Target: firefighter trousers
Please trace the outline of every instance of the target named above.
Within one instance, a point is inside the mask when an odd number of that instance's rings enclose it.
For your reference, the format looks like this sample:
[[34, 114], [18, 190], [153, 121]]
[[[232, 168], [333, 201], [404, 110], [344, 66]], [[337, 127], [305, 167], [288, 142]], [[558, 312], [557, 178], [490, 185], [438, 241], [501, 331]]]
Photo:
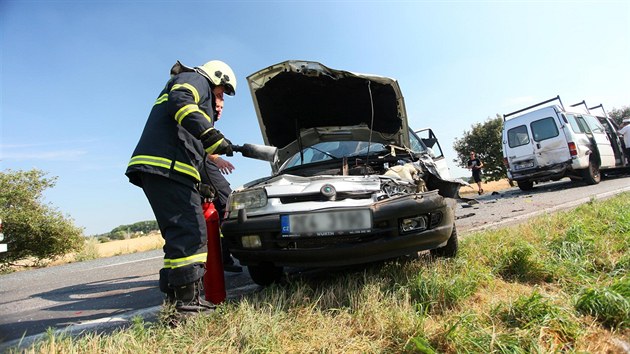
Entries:
[[202, 208], [202, 198], [193, 181], [189, 185], [158, 175], [140, 172], [143, 190], [151, 206], [165, 242], [164, 249], [164, 267], [160, 272], [160, 289], [165, 292], [168, 288], [177, 287], [195, 282], [203, 277], [207, 255], [207, 230]]

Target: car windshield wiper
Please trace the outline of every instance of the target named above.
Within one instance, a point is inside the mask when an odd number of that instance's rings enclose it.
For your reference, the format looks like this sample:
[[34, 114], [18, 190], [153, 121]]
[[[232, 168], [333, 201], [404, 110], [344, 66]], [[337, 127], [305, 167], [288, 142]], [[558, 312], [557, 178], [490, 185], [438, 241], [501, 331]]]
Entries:
[[313, 146], [309, 146], [308, 148], [309, 148], [322, 153], [332, 158], [333, 159], [338, 159], [340, 158], [333, 155], [328, 152], [322, 150]]
[[373, 150], [369, 151], [369, 153], [366, 151], [362, 151], [351, 154], [346, 157], [354, 157], [369, 156], [376, 156], [381, 155], [384, 153], [388, 153], [388, 151], [386, 150]]

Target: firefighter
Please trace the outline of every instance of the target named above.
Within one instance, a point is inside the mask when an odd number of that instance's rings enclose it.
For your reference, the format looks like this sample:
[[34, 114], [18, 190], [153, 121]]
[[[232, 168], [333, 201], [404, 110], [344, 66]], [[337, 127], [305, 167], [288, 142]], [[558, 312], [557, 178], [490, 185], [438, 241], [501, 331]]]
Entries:
[[177, 313], [193, 313], [211, 310], [215, 307], [204, 299], [202, 292], [202, 278], [205, 271], [207, 232], [202, 207], [204, 197], [211, 198], [215, 188], [207, 185], [209, 178], [202, 178], [202, 173], [206, 168], [208, 156], [232, 155], [231, 143], [213, 126], [217, 115], [217, 102], [223, 103], [223, 94], [233, 96], [236, 91], [236, 78], [232, 69], [223, 61], [213, 60], [193, 69], [178, 62], [171, 69], [171, 77], [159, 95], [150, 113], [139, 141], [133, 153], [126, 172], [130, 182], [142, 188], [154, 213], [164, 240], [164, 266], [159, 273], [159, 289], [166, 294], [167, 302], [174, 304]]

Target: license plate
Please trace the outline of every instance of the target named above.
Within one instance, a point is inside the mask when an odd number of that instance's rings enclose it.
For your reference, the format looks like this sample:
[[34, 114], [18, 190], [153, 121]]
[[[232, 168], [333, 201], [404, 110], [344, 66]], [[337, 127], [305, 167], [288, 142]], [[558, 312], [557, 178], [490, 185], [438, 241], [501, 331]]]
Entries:
[[521, 163], [522, 164], [517, 164], [514, 166], [516, 170], [524, 169], [526, 168], [530, 168], [534, 166], [534, 164], [532, 160], [531, 162]]
[[295, 236], [299, 235], [314, 236], [325, 236], [366, 233], [370, 231], [372, 227], [372, 217], [370, 209], [362, 209], [358, 210], [351, 210], [328, 212], [318, 212], [299, 214], [281, 215], [282, 236]]

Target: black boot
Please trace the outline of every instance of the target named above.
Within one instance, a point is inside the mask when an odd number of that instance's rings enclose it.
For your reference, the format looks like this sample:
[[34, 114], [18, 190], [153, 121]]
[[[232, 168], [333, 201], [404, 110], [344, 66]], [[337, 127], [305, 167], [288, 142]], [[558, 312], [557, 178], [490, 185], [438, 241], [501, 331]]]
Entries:
[[175, 308], [178, 313], [194, 313], [210, 311], [215, 309], [214, 305], [203, 298], [203, 294], [201, 294], [202, 286], [202, 280], [200, 279], [193, 283], [186, 284], [180, 287], [173, 287], [175, 298]]
[[163, 268], [160, 270], [159, 277], [159, 287], [162, 292], [165, 293], [165, 302], [168, 304], [174, 304], [175, 302], [175, 293], [173, 289], [169, 287], [168, 282], [168, 275], [169, 269]]

